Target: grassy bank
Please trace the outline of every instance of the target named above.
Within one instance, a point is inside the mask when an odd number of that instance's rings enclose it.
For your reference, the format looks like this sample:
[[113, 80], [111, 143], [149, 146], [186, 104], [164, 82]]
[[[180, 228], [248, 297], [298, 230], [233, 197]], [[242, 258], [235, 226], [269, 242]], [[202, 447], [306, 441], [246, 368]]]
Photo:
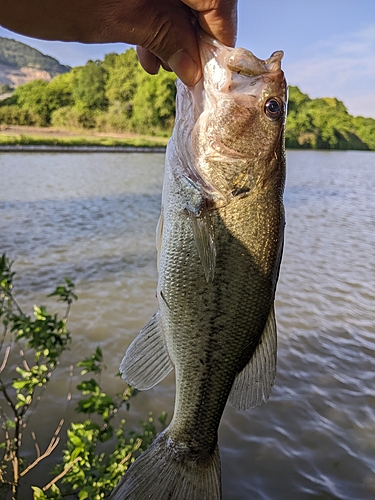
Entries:
[[143, 147], [159, 147], [166, 146], [168, 138], [127, 133], [121, 134], [111, 134], [87, 131], [62, 130], [55, 128], [48, 128], [11, 126], [0, 130], [0, 145], [8, 145], [12, 146], [27, 145], [68, 146], [120, 146]]

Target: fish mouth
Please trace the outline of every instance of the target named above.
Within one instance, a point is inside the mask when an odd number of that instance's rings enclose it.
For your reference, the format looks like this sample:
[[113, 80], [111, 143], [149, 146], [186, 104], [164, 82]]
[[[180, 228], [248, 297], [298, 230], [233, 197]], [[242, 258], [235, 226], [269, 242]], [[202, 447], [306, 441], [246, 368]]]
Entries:
[[281, 60], [284, 56], [284, 52], [280, 50], [275, 52], [266, 60], [262, 60], [256, 57], [251, 51], [244, 49], [234, 49], [234, 52], [225, 58], [225, 62], [230, 70], [235, 73], [247, 76], [258, 76], [267, 73], [281, 70]]
[[205, 33], [201, 32], [199, 42], [202, 65], [204, 76], [195, 87], [191, 89], [197, 110], [203, 111], [201, 104], [205, 99], [214, 100], [217, 93], [228, 92], [236, 94], [239, 99], [255, 101], [261, 97], [266, 82], [272, 79], [284, 78], [281, 68], [281, 61], [285, 53], [280, 50], [273, 52], [267, 60], [258, 59], [249, 49], [227, 47]]
[[281, 71], [281, 61], [285, 53], [281, 50], [273, 52], [269, 58], [265, 60], [260, 59], [253, 54], [250, 50], [242, 48], [233, 48], [225, 46], [205, 33], [200, 33], [202, 52], [201, 56], [205, 59], [207, 58], [207, 51], [205, 53], [205, 48], [207, 49], [207, 45], [213, 47], [209, 52], [222, 60], [228, 68], [232, 72], [246, 76], [257, 76], [272, 72]]

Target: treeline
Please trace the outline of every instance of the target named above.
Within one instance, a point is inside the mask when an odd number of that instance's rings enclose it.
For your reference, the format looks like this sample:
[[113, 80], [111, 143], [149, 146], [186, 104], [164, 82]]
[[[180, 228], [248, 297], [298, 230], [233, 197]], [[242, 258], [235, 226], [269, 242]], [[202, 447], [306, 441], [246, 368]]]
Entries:
[[18, 69], [28, 67], [36, 68], [46, 71], [53, 77], [61, 73], [67, 72], [71, 69], [69, 66], [61, 65], [55, 58], [43, 54], [36, 49], [16, 40], [0, 37], [0, 63], [18, 68]]
[[286, 146], [290, 148], [331, 149], [337, 149], [346, 150], [350, 149], [363, 150], [375, 150], [375, 119], [359, 116], [355, 117], [349, 114], [344, 104], [336, 98], [322, 98], [312, 99], [307, 95], [301, 92], [298, 87], [290, 86], [289, 91], [288, 113], [286, 135]]
[[[69, 73], [58, 75], [49, 82], [38, 80], [18, 87], [10, 98], [0, 102], [0, 124], [67, 127], [72, 128], [94, 128], [100, 131], [113, 132], [129, 131], [159, 135], [170, 135], [173, 126], [175, 109], [175, 75], [162, 70], [155, 76], [149, 76], [139, 65], [134, 48], [120, 55], [114, 54], [107, 54], [103, 61], [88, 61], [85, 66], [73, 68]], [[375, 150], [375, 120], [371, 118], [355, 117], [351, 116], [342, 102], [334, 98], [311, 99], [296, 87], [290, 86], [289, 93], [288, 115], [286, 134], [286, 146], [291, 148], [328, 149], [352, 149]]]
[[95, 128], [101, 131], [130, 131], [153, 134], [168, 134], [173, 126], [175, 106], [175, 75], [162, 70], [157, 76], [148, 75], [140, 66], [134, 49], [130, 49], [121, 55], [113, 54], [106, 55], [103, 61], [88, 61], [85, 66], [73, 68], [69, 73], [58, 75], [49, 82], [37, 80], [18, 87], [10, 98], [4, 100], [0, 108], [0, 123], [18, 125], [50, 126], [76, 128]]

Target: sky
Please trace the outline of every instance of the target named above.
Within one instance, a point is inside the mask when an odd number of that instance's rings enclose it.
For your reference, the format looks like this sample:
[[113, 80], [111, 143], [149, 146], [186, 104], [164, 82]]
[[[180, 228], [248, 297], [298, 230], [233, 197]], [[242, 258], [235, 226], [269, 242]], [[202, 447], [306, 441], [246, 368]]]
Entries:
[[[351, 114], [375, 117], [375, 0], [239, 0], [238, 5], [239, 20], [237, 46], [249, 49], [258, 57], [266, 59], [276, 50], [284, 50], [283, 70], [290, 85], [297, 85], [301, 91], [313, 97], [336, 97], [343, 101]], [[0, 27], [0, 36], [19, 40], [71, 66], [82, 65], [89, 59], [102, 59], [107, 52], [122, 52], [130, 46], [123, 44], [86, 45], [82, 44], [43, 41], [22, 36]]]

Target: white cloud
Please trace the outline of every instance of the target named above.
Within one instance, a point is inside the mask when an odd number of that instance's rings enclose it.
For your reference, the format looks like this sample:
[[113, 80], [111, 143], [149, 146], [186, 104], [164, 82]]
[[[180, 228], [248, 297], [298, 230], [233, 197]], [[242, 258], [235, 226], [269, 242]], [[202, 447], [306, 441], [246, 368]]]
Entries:
[[345, 34], [345, 36], [336, 36], [324, 41], [320, 41], [309, 49], [312, 57], [285, 65], [285, 70], [290, 84], [298, 85], [303, 92], [307, 93], [312, 97], [327, 96], [336, 97], [344, 101], [352, 114], [375, 117], [375, 102], [374, 98], [375, 84], [375, 24], [359, 32]]

